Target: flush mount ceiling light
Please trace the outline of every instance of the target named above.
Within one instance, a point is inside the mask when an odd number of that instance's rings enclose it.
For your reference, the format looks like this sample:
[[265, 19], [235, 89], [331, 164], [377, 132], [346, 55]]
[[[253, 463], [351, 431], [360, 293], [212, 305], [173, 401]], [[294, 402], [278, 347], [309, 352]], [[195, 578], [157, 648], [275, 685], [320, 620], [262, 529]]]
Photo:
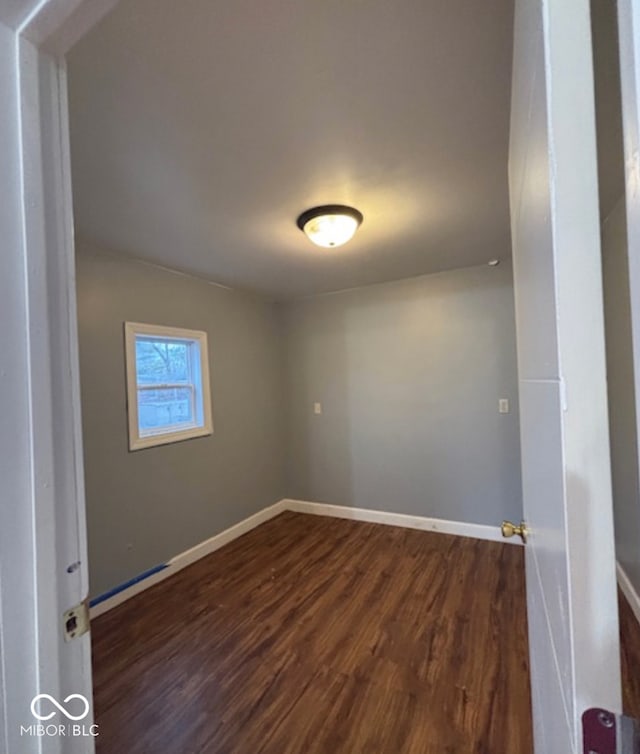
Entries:
[[342, 205], [324, 205], [307, 210], [300, 215], [297, 220], [297, 225], [313, 243], [321, 247], [332, 248], [342, 245], [352, 238], [363, 219], [363, 214], [354, 208]]

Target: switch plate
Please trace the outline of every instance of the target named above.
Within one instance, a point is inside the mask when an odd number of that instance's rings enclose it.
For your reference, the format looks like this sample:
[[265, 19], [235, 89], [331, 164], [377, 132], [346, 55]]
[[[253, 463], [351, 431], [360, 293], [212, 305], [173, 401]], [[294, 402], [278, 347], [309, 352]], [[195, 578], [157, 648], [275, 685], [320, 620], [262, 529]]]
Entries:
[[322, 406], [320, 402], [315, 402], [313, 408], [314, 414], [317, 415], [321, 415], [322, 413]]
[[499, 400], [499, 413], [503, 414], [507, 414], [510, 410], [509, 405], [509, 400], [504, 398], [500, 399]]

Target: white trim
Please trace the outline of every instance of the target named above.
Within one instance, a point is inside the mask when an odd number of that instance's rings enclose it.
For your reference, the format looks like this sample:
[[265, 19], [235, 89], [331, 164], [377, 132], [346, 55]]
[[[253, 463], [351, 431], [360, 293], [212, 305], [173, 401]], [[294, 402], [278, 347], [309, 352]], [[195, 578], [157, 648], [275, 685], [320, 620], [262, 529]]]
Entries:
[[[209, 366], [208, 337], [206, 332], [181, 328], [134, 322], [124, 322], [125, 344], [125, 357], [127, 392], [127, 404], [129, 439], [129, 450], [133, 451], [211, 435], [213, 431]], [[193, 382], [183, 387], [191, 387], [199, 396], [200, 400], [192, 398], [194, 414], [193, 423], [165, 428], [152, 432], [140, 433], [138, 414], [138, 389], [136, 351], [136, 339], [138, 335], [158, 338], [179, 340], [191, 344], [197, 344], [197, 358], [192, 369]], [[163, 387], [155, 385], [148, 385], [149, 389]]]
[[480, 539], [520, 545], [521, 541], [517, 538], [504, 539], [501, 534], [500, 527], [453, 521], [443, 519], [375, 510], [291, 499], [286, 499], [282, 501], [286, 510], [302, 513], [382, 524]]
[[520, 539], [503, 539], [499, 527], [402, 514], [290, 499], [283, 499], [235, 525], [169, 560], [166, 568], [125, 589], [121, 592], [91, 608], [90, 614], [92, 619], [119, 605], [139, 593], [175, 574], [180, 570], [219, 549], [265, 522], [286, 511], [382, 524], [506, 543], [521, 545]]
[[168, 561], [166, 568], [133, 585], [91, 608], [90, 613], [91, 620], [121, 604], [137, 594], [162, 581], [202, 558], [212, 553], [260, 525], [280, 514], [286, 509], [283, 501], [281, 500], [214, 536], [202, 542], [186, 551], [175, 556]]
[[640, 594], [636, 590], [620, 562], [617, 562], [616, 571], [617, 569], [617, 579], [620, 589], [626, 598], [637, 620], [640, 624]]
[[164, 580], [181, 569], [169, 565], [162, 570], [157, 572], [121, 591], [109, 598], [90, 608], [90, 618], [93, 619], [112, 609], [145, 590]]
[[[10, 697], [0, 697], [0, 720], [10, 720], [4, 740], [6, 754], [48, 753], [87, 754], [94, 752], [94, 741], [81, 738], [27, 740], [19, 735], [17, 722], [36, 692], [45, 691], [58, 699], [70, 689], [92, 699], [90, 636], [64, 644], [62, 614], [87, 596], [88, 578], [79, 386], [74, 275], [75, 271], [66, 76], [63, 47], [57, 47], [54, 39], [76, 41], [116, 0], [15, 0], [13, 21], [19, 24], [12, 39], [2, 34], [3, 59], [15, 75], [14, 86], [7, 96], [7, 148], [18, 152], [18, 162], [0, 176], [1, 196], [21, 195], [21, 207], [14, 206], [5, 234], [12, 240], [7, 267], [15, 295], [5, 301], [8, 320], [14, 324], [13, 340], [23, 342], [24, 353], [18, 348], [7, 378], [11, 381], [17, 369], [26, 389], [16, 399], [16, 416], [20, 414], [22, 431], [4, 461], [20, 475], [21, 489], [16, 488], [10, 473], [7, 483], [20, 518], [13, 517], [26, 538], [3, 541], [3, 584], [12, 583], [13, 589], [2, 593], [5, 681], [11, 689]], [[8, 615], [19, 630], [7, 630]], [[18, 275], [17, 264], [22, 263], [23, 276]], [[14, 593], [21, 597], [14, 607]], [[11, 574], [4, 568], [11, 562]], [[93, 723], [92, 714], [84, 722]]]

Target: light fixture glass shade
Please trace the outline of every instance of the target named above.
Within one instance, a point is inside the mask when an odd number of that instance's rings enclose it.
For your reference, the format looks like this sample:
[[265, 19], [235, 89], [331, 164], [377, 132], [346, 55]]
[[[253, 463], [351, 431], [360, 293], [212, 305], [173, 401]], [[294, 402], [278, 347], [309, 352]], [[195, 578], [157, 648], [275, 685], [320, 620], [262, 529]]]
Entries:
[[314, 244], [327, 248], [333, 248], [344, 244], [352, 238], [363, 219], [362, 215], [359, 211], [352, 208], [339, 205], [328, 205], [324, 207], [318, 207], [307, 211], [298, 218], [298, 226]]

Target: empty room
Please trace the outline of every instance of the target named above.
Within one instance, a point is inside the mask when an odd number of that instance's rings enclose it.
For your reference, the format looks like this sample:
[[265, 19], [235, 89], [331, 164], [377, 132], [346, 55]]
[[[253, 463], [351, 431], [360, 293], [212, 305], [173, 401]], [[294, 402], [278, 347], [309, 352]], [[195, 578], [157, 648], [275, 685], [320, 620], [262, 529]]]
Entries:
[[[221, 0], [45, 0], [13, 25], [18, 40], [16, 66], [24, 294], [28, 388], [30, 501], [0, 532], [0, 688], [7, 754], [91, 754], [579, 754], [621, 754], [640, 742], [640, 633], [640, 512], [637, 392], [640, 380], [640, 203], [634, 187], [636, 98], [628, 0], [490, 0], [486, 2]], [[9, 627], [5, 617], [29, 603], [15, 599], [20, 578], [34, 591], [34, 611]], [[33, 621], [34, 661], [10, 648], [26, 620]]]
[[[81, 381], [98, 751], [112, 752], [381, 752], [529, 750], [531, 731], [522, 547], [498, 542], [502, 520], [522, 520], [515, 326], [506, 171], [509, 117], [513, 13], [510, 1], [496, 3], [492, 15], [461, 2], [455, 12], [429, 4], [292, 4], [268, 10], [255, 3], [194, 5], [187, 13], [173, 3], [121, 3], [68, 56]], [[462, 57], [450, 47], [459, 27], [466, 29]], [[425, 96], [416, 102], [413, 71], [419, 71]]]

